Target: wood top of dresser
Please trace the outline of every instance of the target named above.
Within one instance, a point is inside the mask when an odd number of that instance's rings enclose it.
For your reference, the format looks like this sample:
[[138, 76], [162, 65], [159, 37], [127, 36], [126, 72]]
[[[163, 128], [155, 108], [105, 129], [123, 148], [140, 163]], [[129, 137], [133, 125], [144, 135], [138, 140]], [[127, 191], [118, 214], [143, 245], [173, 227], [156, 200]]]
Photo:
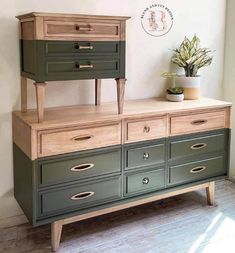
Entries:
[[116, 102], [104, 103], [100, 106], [88, 105], [71, 106], [51, 108], [47, 108], [45, 111], [45, 118], [43, 123], [37, 123], [37, 114], [36, 110], [32, 109], [25, 113], [18, 111], [13, 112], [13, 115], [28, 125], [32, 129], [39, 130], [74, 126], [80, 124], [89, 124], [106, 121], [115, 121], [125, 119], [131, 119], [161, 115], [169, 113], [173, 114], [176, 113], [184, 113], [190, 111], [207, 109], [209, 110], [219, 108], [229, 107], [233, 104], [227, 102], [206, 98], [202, 98], [198, 100], [186, 100], [182, 102], [169, 102], [162, 98], [150, 98], [152, 99], [133, 100], [125, 101], [123, 114], [120, 115], [117, 113]]
[[75, 14], [57, 13], [31, 12], [32, 13], [28, 13], [21, 15], [15, 16], [20, 20], [36, 17], [40, 17], [55, 18], [69, 18], [86, 19], [99, 19], [118, 20], [122, 21], [130, 19], [130, 17], [126, 16], [116, 16], [98, 15]]

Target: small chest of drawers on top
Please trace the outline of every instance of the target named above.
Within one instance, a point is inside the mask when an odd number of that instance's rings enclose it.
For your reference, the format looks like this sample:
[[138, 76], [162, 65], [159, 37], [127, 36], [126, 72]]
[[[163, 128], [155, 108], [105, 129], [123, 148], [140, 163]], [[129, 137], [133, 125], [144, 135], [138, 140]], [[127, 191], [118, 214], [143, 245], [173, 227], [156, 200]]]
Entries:
[[131, 207], [206, 187], [207, 192], [208, 204], [214, 204], [214, 180], [225, 178], [228, 174], [229, 163], [230, 117], [231, 104], [225, 102], [204, 98], [199, 100], [176, 103], [167, 102], [163, 99], [153, 99], [126, 101], [124, 111], [122, 115], [115, 114], [115, 103], [104, 104], [95, 109], [92, 105], [47, 109], [44, 122], [39, 124], [37, 120], [37, 114], [35, 110], [31, 110], [26, 113], [18, 112], [13, 112], [14, 164], [15, 197], [33, 226], [52, 223], [52, 250], [58, 250], [62, 226], [69, 223]]
[[95, 104], [100, 106], [101, 100], [101, 79], [113, 78], [117, 81], [118, 112], [122, 114], [123, 108], [123, 104], [125, 84], [125, 62], [126, 34], [125, 30], [127, 17], [86, 15], [71, 14], [39, 13], [33, 12], [16, 17], [20, 20], [21, 36], [21, 98], [22, 112], [27, 112], [27, 78], [35, 81], [36, 92], [38, 113], [38, 120], [42, 123], [44, 116], [45, 92], [46, 82], [51, 81], [76, 80], [95, 79]]

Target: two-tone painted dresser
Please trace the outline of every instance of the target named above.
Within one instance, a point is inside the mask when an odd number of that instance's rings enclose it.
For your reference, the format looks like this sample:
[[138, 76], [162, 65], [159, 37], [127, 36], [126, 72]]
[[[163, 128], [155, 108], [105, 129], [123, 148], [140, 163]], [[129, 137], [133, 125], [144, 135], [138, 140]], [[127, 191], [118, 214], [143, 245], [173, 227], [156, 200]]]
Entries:
[[[18, 16], [17, 17], [20, 21], [20, 32], [21, 38], [20, 42], [21, 64], [21, 106], [22, 112], [27, 112], [27, 78], [35, 81], [36, 94], [38, 114], [38, 121], [42, 122], [44, 118], [45, 90], [46, 83], [50, 81], [82, 80], [87, 79], [95, 79], [95, 105], [101, 104], [101, 79], [105, 79], [112, 78], [116, 80], [117, 86], [118, 113], [122, 114], [125, 85], [125, 62], [126, 40], [126, 21], [130, 17], [116, 16], [86, 15], [74, 14], [43, 13], [34, 12]], [[69, 84], [60, 84], [64, 86]]]
[[204, 98], [198, 100], [175, 103], [153, 98], [154, 99], [126, 101], [123, 114], [119, 115], [115, 113], [115, 103], [106, 103], [98, 107], [87, 105], [46, 109], [45, 114], [45, 119], [44, 123], [38, 123], [36, 110], [30, 110], [26, 113], [18, 112], [13, 112], [14, 164], [15, 197], [33, 226], [52, 223], [52, 247], [54, 251], [58, 249], [63, 225], [69, 223], [135, 206], [195, 190], [205, 188], [207, 193], [208, 204], [214, 204], [214, 181], [228, 176], [229, 160], [230, 126], [230, 116], [231, 104], [225, 102]]

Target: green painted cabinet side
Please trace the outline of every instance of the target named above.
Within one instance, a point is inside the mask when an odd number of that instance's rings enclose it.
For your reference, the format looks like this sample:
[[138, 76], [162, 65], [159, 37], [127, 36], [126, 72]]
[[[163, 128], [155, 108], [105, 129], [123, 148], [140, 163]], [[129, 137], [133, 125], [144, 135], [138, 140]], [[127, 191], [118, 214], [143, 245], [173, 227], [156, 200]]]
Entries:
[[34, 190], [36, 186], [34, 181], [35, 175], [34, 173], [35, 169], [36, 162], [31, 160], [23, 153], [19, 147], [14, 144], [13, 145], [13, 152], [14, 174], [14, 195], [20, 206], [24, 212], [31, 224], [35, 224], [35, 202], [35, 194]]

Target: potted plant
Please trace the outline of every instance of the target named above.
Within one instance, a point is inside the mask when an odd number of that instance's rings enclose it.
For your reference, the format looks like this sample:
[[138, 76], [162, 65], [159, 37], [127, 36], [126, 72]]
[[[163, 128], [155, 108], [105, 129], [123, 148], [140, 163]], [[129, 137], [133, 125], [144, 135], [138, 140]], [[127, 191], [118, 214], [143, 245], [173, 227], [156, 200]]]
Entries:
[[167, 90], [167, 94], [166, 98], [170, 101], [175, 102], [180, 102], [184, 100], [184, 89], [181, 87], [171, 87], [173, 88], [168, 88]]
[[171, 62], [183, 68], [185, 72], [185, 76], [172, 73], [167, 73], [164, 75], [165, 77], [174, 76], [174, 85], [179, 86], [184, 88], [184, 93], [185, 99], [198, 99], [200, 95], [200, 77], [198, 74], [199, 69], [210, 65], [213, 58], [210, 54], [212, 51], [207, 48], [200, 48], [200, 40], [195, 34], [191, 41], [186, 37], [178, 49], [172, 50], [176, 53], [172, 56]]

